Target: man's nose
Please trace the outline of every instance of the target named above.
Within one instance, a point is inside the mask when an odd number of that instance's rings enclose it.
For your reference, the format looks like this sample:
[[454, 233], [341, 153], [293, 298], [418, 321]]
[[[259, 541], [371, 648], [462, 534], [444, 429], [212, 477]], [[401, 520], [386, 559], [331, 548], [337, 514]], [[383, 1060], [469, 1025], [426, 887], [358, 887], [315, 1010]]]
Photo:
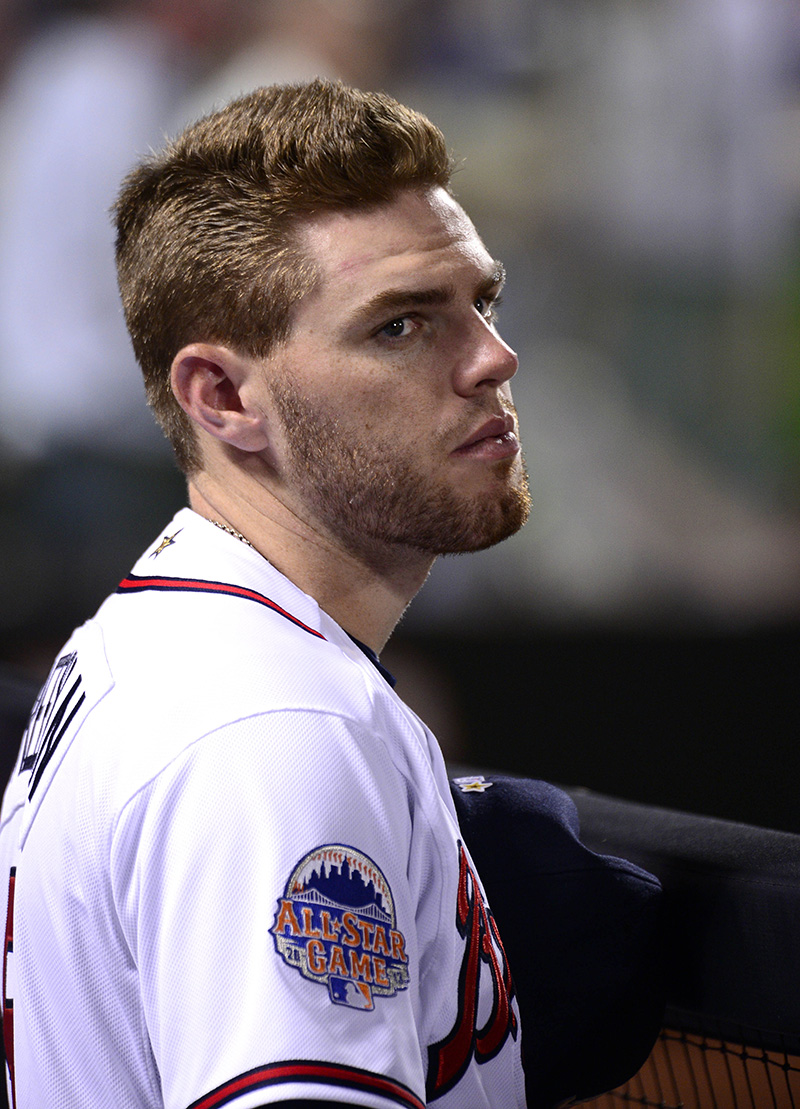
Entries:
[[519, 361], [515, 352], [499, 335], [492, 325], [480, 317], [473, 317], [469, 334], [454, 371], [454, 385], [456, 392], [468, 396], [485, 387], [497, 388], [505, 384], [517, 372]]

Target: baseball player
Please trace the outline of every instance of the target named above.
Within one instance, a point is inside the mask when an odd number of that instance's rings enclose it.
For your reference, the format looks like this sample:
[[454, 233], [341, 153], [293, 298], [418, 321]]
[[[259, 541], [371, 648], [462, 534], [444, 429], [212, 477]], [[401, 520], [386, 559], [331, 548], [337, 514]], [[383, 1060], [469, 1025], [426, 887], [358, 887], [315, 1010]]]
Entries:
[[126, 318], [151, 403], [187, 476], [189, 500], [100, 609], [65, 645], [36, 703], [2, 807], [0, 863], [8, 890], [3, 970], [4, 1028], [9, 1093], [15, 1109], [250, 1109], [271, 1104], [460, 1109], [525, 1106], [518, 1004], [501, 936], [461, 833], [436, 740], [395, 693], [377, 655], [438, 554], [482, 549], [518, 531], [530, 501], [509, 388], [518, 360], [496, 331], [494, 313], [504, 276], [450, 190], [450, 165], [442, 136], [429, 121], [386, 97], [317, 81], [256, 91], [196, 124], [129, 175], [116, 206], [119, 278]]

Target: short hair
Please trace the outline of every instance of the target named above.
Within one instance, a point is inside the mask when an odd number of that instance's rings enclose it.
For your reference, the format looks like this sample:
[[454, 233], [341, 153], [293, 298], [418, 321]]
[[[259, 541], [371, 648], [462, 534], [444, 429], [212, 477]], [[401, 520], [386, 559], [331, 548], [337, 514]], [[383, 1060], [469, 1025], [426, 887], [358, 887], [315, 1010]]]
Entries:
[[404, 187], [440, 186], [449, 191], [452, 166], [442, 134], [427, 118], [381, 93], [364, 92], [318, 78], [310, 83], [261, 87], [200, 120], [128, 174], [114, 208], [118, 278], [127, 325], [144, 378], [148, 401], [173, 447], [178, 465], [188, 475], [202, 464], [194, 428], [172, 393], [169, 368], [177, 352], [190, 342], [216, 342], [259, 358], [291, 333], [291, 306], [314, 286], [315, 271], [298, 246], [297, 225], [301, 218], [323, 210], [366, 208], [388, 202]]

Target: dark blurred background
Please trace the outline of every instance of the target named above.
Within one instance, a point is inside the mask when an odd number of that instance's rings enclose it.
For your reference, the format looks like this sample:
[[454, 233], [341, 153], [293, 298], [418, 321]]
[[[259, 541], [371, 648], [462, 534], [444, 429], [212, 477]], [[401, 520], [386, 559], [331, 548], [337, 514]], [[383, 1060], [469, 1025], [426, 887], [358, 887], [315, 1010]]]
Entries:
[[324, 75], [391, 92], [440, 123], [458, 160], [457, 193], [511, 276], [499, 326], [522, 359], [515, 390], [534, 495], [532, 520], [518, 537], [485, 554], [441, 560], [384, 654], [402, 693], [437, 731], [449, 758], [682, 809], [800, 832], [797, 679], [800, 631], [800, 10], [797, 0], [285, 0], [0, 0], [0, 622], [1, 695], [23, 706], [73, 625], [88, 617], [183, 501], [183, 483], [148, 413], [117, 303], [109, 208], [121, 177], [141, 155], [196, 116], [254, 85]]

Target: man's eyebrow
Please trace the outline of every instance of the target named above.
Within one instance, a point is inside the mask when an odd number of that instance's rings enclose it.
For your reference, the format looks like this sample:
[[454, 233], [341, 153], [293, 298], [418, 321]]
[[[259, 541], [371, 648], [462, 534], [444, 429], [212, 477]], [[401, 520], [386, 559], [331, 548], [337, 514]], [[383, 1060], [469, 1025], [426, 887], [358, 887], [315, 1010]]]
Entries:
[[[385, 290], [375, 295], [357, 309], [348, 321], [348, 327], [352, 328], [367, 322], [376, 316], [400, 312], [416, 307], [440, 306], [456, 299], [457, 293], [455, 287], [448, 285], [425, 288], [401, 288]], [[476, 296], [486, 296], [492, 293], [496, 295], [505, 282], [505, 267], [497, 261], [493, 270], [479, 284], [476, 290]]]
[[493, 293], [497, 295], [505, 284], [506, 280], [506, 270], [502, 262], [495, 261], [493, 271], [480, 286], [478, 290], [479, 295]]
[[429, 288], [389, 289], [375, 295], [357, 309], [347, 323], [351, 328], [370, 321], [373, 317], [403, 311], [416, 307], [436, 306], [445, 304], [455, 299], [457, 291], [451, 286], [439, 286]]

